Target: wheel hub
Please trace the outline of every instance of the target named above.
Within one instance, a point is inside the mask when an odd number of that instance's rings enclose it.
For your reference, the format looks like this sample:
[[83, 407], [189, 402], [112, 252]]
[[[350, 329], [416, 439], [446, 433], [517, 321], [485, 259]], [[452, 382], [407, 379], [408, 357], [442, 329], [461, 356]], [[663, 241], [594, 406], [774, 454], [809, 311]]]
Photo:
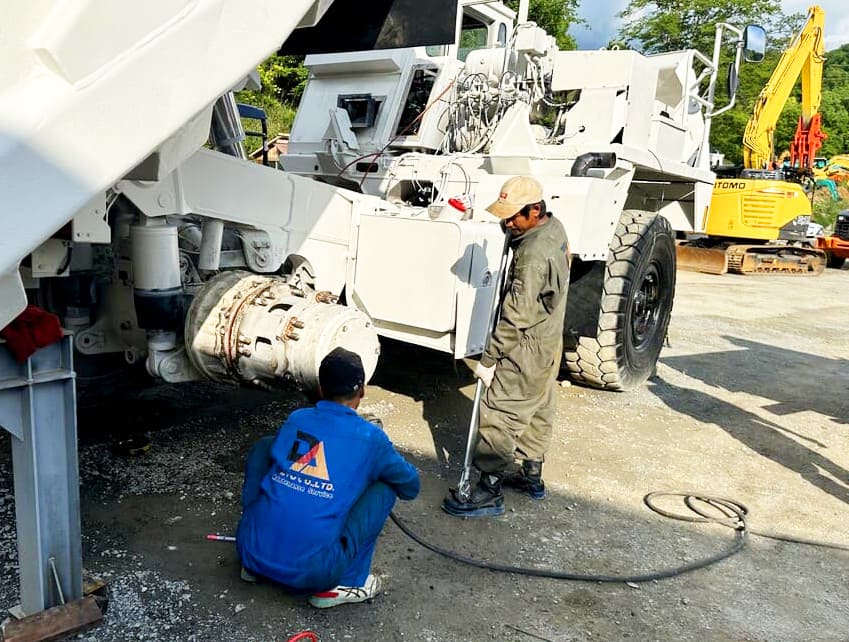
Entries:
[[649, 268], [639, 288], [635, 294], [633, 302], [632, 329], [632, 345], [638, 350], [645, 346], [650, 340], [654, 332], [657, 322], [661, 298], [659, 288], [660, 279], [657, 265], [653, 263]]

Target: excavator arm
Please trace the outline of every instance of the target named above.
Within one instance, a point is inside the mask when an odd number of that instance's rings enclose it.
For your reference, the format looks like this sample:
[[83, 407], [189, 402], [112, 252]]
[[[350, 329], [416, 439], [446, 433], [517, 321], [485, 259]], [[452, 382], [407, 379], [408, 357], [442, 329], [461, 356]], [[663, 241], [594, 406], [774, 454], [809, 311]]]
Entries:
[[748, 169], [766, 169], [773, 160], [774, 144], [773, 137], [776, 123], [797, 80], [801, 75], [802, 87], [802, 112], [791, 152], [791, 163], [800, 167], [809, 167], [825, 136], [820, 126], [819, 108], [822, 94], [821, 87], [824, 59], [824, 11], [816, 5], [809, 8], [806, 22], [782, 55], [768, 82], [760, 93], [745, 131], [743, 141], [743, 164]]

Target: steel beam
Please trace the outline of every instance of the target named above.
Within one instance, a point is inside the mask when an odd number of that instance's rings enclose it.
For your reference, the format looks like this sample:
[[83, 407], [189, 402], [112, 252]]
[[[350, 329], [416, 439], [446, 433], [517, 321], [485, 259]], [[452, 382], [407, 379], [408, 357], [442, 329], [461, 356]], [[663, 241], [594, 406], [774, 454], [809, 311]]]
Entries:
[[59, 342], [39, 350], [23, 364], [17, 363], [5, 347], [0, 346], [0, 426], [11, 432], [22, 610], [28, 615], [82, 597], [82, 569], [75, 384], [72, 358], [73, 338], [68, 334]]

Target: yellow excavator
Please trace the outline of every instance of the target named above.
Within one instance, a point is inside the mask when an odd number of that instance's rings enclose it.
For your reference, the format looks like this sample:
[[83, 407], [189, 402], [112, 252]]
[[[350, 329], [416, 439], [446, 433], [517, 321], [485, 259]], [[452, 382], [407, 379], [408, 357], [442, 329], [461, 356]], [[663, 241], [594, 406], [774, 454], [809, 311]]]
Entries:
[[[823, 252], [812, 248], [805, 239], [812, 212], [811, 202], [801, 183], [811, 172], [816, 154], [826, 136], [822, 129], [819, 111], [824, 57], [824, 11], [818, 6], [812, 6], [801, 29], [784, 52], [770, 78], [757, 99], [743, 137], [743, 170], [738, 175], [724, 176], [718, 172], [702, 236], [679, 244], [678, 249], [679, 268], [718, 274], [729, 272], [746, 274], [753, 273], [820, 274], [824, 270], [826, 257]], [[802, 84], [802, 111], [791, 147], [789, 161], [779, 167], [774, 155], [774, 134], [776, 123], [800, 75]]]

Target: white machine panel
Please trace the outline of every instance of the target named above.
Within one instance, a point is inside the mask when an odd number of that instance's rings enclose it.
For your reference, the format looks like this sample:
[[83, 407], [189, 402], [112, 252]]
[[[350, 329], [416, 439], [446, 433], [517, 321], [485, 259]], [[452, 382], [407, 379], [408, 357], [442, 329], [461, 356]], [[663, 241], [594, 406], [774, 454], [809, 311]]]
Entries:
[[[464, 275], [458, 273], [458, 257], [462, 256], [460, 226], [455, 223], [379, 216], [363, 216], [360, 222], [357, 265], [354, 286], [358, 303], [372, 318], [443, 333], [453, 330], [455, 323], [455, 291]], [[399, 243], [397, 239], [415, 239], [415, 243]]]

